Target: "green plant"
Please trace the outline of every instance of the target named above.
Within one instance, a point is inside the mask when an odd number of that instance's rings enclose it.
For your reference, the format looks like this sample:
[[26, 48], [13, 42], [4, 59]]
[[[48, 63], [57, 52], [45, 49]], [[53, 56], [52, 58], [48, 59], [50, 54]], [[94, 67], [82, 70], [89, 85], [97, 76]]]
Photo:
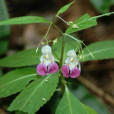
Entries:
[[[51, 98], [55, 91], [59, 91], [63, 94], [62, 98], [59, 103], [55, 112], [57, 114], [97, 114], [97, 112], [92, 109], [79, 101], [70, 91], [67, 85], [68, 85], [67, 81], [65, 79], [60, 70], [55, 73], [49, 74], [48, 75], [43, 77], [37, 74], [36, 69], [37, 68], [32, 65], [36, 65], [41, 61], [39, 61], [41, 54], [41, 50], [39, 47], [40, 44], [46, 44], [46, 45], [50, 42], [55, 42], [52, 46], [53, 53], [55, 60], [59, 65], [60, 69], [61, 69], [62, 66], [66, 57], [68, 51], [72, 49], [76, 51], [77, 53], [77, 58], [79, 62], [90, 61], [107, 59], [114, 58], [114, 52], [113, 54], [114, 48], [114, 41], [112, 40], [97, 42], [94, 43], [87, 46], [80, 40], [72, 35], [71, 34], [71, 33], [92, 27], [97, 25], [97, 19], [103, 16], [108, 16], [112, 14], [114, 14], [114, 12], [104, 14], [99, 16], [91, 17], [87, 14], [84, 15], [75, 21], [73, 22], [67, 22], [60, 17], [59, 15], [65, 12], [74, 2], [71, 3], [67, 5], [66, 5], [59, 10], [56, 15], [53, 19], [54, 20], [50, 21], [42, 17], [32, 16], [27, 16], [14, 18], [3, 21], [0, 22], [0, 25], [24, 24], [33, 23], [49, 23], [49, 27], [46, 34], [41, 41], [37, 48], [38, 49], [24, 50], [11, 56], [5, 57], [7, 58], [0, 59], [0, 66], [3, 67], [11, 67], [15, 68], [19, 68], [10, 72], [9, 72], [2, 77], [0, 79], [0, 98], [9, 96], [18, 92], [20, 92], [20, 94], [15, 98], [11, 104], [8, 109], [9, 111], [13, 111], [17, 110], [29, 113], [31, 114], [36, 112], [37, 111]], [[47, 38], [48, 33], [51, 27], [52, 26], [53, 26], [61, 33], [62, 37], [57, 39], [53, 41], [48, 41]], [[64, 34], [61, 30], [54, 22], [56, 18], [62, 19], [68, 26], [67, 30], [66, 30]], [[82, 45], [86, 46], [82, 49]], [[21, 68], [21, 67], [25, 67], [26, 68]]]

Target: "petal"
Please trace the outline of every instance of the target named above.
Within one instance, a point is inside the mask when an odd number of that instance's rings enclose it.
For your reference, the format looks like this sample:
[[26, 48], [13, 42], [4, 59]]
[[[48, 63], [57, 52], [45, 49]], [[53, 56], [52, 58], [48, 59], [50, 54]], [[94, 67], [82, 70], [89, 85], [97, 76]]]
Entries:
[[69, 70], [70, 70], [68, 66], [67, 65], [63, 65], [61, 70], [64, 76], [67, 78], [69, 77]]
[[69, 52], [68, 50], [67, 56], [71, 56], [76, 57], [76, 52], [74, 50], [70, 50]]
[[57, 72], [59, 69], [58, 65], [54, 62], [48, 66], [48, 71], [50, 74], [53, 73]]
[[44, 65], [45, 63], [46, 67], [50, 65], [51, 64], [51, 60], [44, 60]]
[[76, 67], [70, 71], [70, 77], [73, 78], [78, 78], [76, 77], [80, 76], [80, 70]]
[[43, 45], [41, 52], [42, 50], [43, 55], [45, 53], [51, 53], [52, 51], [50, 46], [48, 45], [44, 46]]
[[68, 57], [69, 58], [66, 58], [65, 62], [67, 65], [70, 61], [70, 58], [72, 57]]
[[69, 65], [70, 70], [74, 69], [76, 66], [75, 62], [70, 62]]
[[37, 73], [42, 76], [45, 76], [47, 73], [47, 68], [44, 64], [40, 63], [42, 64], [38, 64], [37, 67]]
[[43, 62], [43, 54], [40, 58], [40, 61]]

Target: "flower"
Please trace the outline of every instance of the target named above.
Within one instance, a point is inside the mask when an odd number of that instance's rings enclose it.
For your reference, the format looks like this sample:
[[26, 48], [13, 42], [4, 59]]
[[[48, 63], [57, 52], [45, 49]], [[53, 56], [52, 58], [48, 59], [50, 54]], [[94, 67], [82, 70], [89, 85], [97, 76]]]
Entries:
[[41, 50], [42, 54], [42, 56], [40, 58], [41, 63], [37, 65], [37, 73], [42, 76], [46, 76], [48, 73], [52, 74], [50, 73], [54, 73], [58, 71], [59, 69], [58, 65], [54, 62], [54, 58], [52, 54], [52, 50], [50, 46], [48, 45], [44, 46], [43, 46]]
[[[77, 56], [74, 50], [69, 50], [71, 51], [68, 51], [67, 55], [68, 57], [65, 61], [65, 65], [63, 65], [61, 70], [64, 76], [67, 78], [69, 77], [74, 78], [78, 77], [80, 74], [80, 64], [77, 58]], [[79, 67], [79, 68], [78, 69], [78, 67]]]

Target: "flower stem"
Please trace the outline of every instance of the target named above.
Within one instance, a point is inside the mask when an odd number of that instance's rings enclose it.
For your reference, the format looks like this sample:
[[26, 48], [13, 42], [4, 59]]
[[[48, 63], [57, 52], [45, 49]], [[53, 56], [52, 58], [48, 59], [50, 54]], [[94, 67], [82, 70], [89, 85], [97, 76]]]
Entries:
[[[62, 38], [62, 45], [61, 54], [60, 65], [60, 69], [61, 69], [63, 64], [61, 63], [63, 63], [64, 51], [64, 47], [65, 43], [64, 42], [65, 36], [61, 29], [53, 22], [54, 23], [52, 23], [55, 28], [61, 33], [63, 37]], [[61, 86], [62, 94], [64, 94], [66, 81], [65, 80], [64, 75], [63, 77], [62, 72], [60, 76]]]

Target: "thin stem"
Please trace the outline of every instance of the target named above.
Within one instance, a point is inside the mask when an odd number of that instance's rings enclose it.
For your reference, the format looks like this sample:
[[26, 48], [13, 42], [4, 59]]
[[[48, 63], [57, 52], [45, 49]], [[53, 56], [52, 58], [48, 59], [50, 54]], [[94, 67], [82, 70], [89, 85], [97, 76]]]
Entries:
[[82, 40], [82, 43], [86, 48], [94, 60], [95, 60], [94, 56], [93, 55], [89, 49], [83, 42]]
[[[64, 38], [65, 38], [64, 34], [60, 28], [56, 25], [53, 23], [53, 26], [63, 35], [62, 42], [61, 56], [60, 63], [60, 70], [62, 67], [63, 60], [64, 50]], [[61, 72], [60, 78], [61, 82], [61, 86], [62, 94], [64, 94], [65, 86], [66, 82], [64, 77]]]
[[[62, 67], [63, 60], [64, 54], [64, 36], [63, 34], [62, 43], [62, 48], [61, 53], [60, 66], [60, 70]], [[64, 83], [65, 79], [63, 75], [62, 76], [62, 72], [60, 77], [61, 79], [61, 85], [62, 93], [64, 93], [65, 88], [64, 84], [66, 83]]]
[[68, 22], [63, 19], [59, 16], [56, 16], [65, 23], [68, 24]]
[[64, 33], [62, 31], [56, 24], [52, 23], [53, 25], [61, 34], [62, 36]]
[[45, 38], [41, 39], [41, 40], [36, 49], [36, 54], [38, 51], [38, 49], [41, 43], [44, 39]]
[[52, 25], [52, 23], [50, 23], [50, 24], [47, 31], [45, 36], [44, 37], [46, 40], [48, 45], [48, 41], [47, 36]]
[[60, 65], [60, 69], [62, 66], [63, 61], [64, 49], [64, 36], [63, 34], [62, 43], [62, 47], [61, 54]]
[[86, 48], [92, 57], [94, 59], [95, 59], [93, 55], [89, 49], [84, 43], [83, 41], [77, 39], [70, 35], [65, 33], [66, 36], [68, 36], [73, 39], [77, 41], [82, 43]]
[[47, 36], [52, 25], [55, 19], [55, 16], [52, 20], [52, 22], [51, 22], [45, 35], [38, 45], [36, 49], [36, 54], [38, 51], [38, 49], [41, 43], [44, 39], [47, 41], [47, 46], [48, 44], [49, 40], [48, 42]]
[[82, 56], [83, 61], [84, 61], [84, 57], [83, 50], [81, 44], [79, 44], [80, 46], [81, 53], [80, 53]]

